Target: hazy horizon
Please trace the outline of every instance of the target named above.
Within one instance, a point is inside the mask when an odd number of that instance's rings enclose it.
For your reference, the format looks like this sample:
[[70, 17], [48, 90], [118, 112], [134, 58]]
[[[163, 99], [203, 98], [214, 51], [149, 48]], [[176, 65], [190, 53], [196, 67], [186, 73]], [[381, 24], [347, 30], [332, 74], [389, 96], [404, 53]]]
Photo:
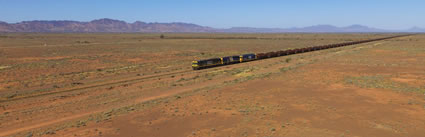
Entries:
[[159, 2], [157, 1], [133, 1], [129, 0], [119, 1], [99, 1], [101, 0], [87, 1], [78, 0], [70, 1], [64, 1], [44, 0], [36, 1], [24, 0], [22, 1], [0, 1], [0, 21], [12, 23], [35, 20], [66, 20], [81, 21], [85, 22], [102, 18], [107, 18], [121, 20], [131, 23], [137, 21], [166, 23], [173, 22], [180, 22], [189, 23], [216, 28], [247, 27], [262, 28], [281, 28], [304, 27], [319, 25], [332, 25], [338, 27], [343, 27], [357, 24], [375, 28], [393, 30], [401, 30], [416, 27], [425, 28], [425, 22], [421, 15], [425, 10], [422, 6], [425, 2], [417, 0], [410, 0], [402, 1], [390, 0], [383, 2], [361, 0], [353, 1], [336, 1], [332, 0], [316, 1], [309, 0], [293, 1], [244, 1], [240, 0], [222, 1], [215, 1], [209, 0], [200, 2], [195, 0], [177, 1], [167, 0]]

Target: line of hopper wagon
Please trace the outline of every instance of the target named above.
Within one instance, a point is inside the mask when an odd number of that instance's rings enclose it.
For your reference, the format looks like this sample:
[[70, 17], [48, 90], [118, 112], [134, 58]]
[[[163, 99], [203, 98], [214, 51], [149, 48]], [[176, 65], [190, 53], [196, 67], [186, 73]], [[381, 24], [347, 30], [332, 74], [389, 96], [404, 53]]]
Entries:
[[202, 60], [197, 60], [192, 62], [192, 66], [193, 70], [198, 70], [203, 69], [220, 66], [246, 62], [270, 58], [290, 55], [321, 50], [340, 47], [358, 44], [376, 41], [406, 36], [407, 36], [412, 34], [408, 34], [406, 35], [401, 35], [375, 39], [365, 40], [350, 42], [341, 43], [325, 45], [308, 47], [302, 48], [283, 50], [271, 52], [261, 53], [251, 53], [247, 54], [230, 56], [215, 58], [206, 59]]

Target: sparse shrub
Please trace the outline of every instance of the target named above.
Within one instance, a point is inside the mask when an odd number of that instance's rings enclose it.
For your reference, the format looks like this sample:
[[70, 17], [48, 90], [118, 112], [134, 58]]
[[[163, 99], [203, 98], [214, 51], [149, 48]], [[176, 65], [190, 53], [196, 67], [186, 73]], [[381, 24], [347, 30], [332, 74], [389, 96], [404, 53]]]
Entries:
[[32, 134], [34, 133], [30, 132], [28, 133], [27, 133], [26, 137], [32, 137], [34, 135]]
[[181, 78], [176, 82], [180, 82], [185, 80], [185, 78]]
[[75, 43], [84, 44], [89, 44], [91, 42], [87, 41], [78, 41]]
[[286, 61], [284, 62], [289, 63], [292, 59], [291, 58], [288, 58], [284, 60]]
[[16, 97], [17, 95], [18, 94], [14, 93], [7, 96], [7, 98], [10, 98], [8, 99]]
[[284, 67], [280, 69], [281, 72], [285, 72], [289, 70], [291, 70], [291, 68], [289, 67]]

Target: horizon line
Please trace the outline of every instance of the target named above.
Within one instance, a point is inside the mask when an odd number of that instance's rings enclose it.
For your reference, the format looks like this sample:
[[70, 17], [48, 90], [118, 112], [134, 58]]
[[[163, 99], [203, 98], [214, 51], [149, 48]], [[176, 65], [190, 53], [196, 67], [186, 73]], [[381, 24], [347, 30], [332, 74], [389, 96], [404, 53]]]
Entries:
[[220, 27], [213, 27], [211, 26], [188, 22], [175, 21], [167, 22], [156, 22], [158, 21], [149, 22], [137, 20], [132, 22], [124, 20], [109, 18], [97, 18], [99, 19], [94, 19], [87, 21], [78, 20], [60, 19], [55, 19], [51, 20], [47, 19], [25, 20], [24, 20], [16, 22], [9, 22], [0, 20], [0, 22], [4, 22], [8, 24], [17, 24], [25, 22], [40, 21], [64, 21], [83, 22], [91, 22], [97, 20], [107, 19], [111, 20], [122, 21], [130, 24], [138, 22], [151, 23], [177, 23], [192, 24], [204, 27], [208, 27], [216, 29], [222, 29], [241, 28], [247, 28], [266, 29], [287, 29], [302, 28], [318, 26], [330, 26], [340, 28], [348, 27], [353, 26], [357, 26], [355, 25], [366, 27], [373, 29], [388, 30], [396, 31], [413, 29], [414, 28], [425, 29], [424, 27], [416, 26], [418, 25], [407, 27], [404, 29], [398, 29], [380, 28], [362, 24], [354, 23], [350, 25], [345, 25], [343, 26], [331, 24], [322, 24], [324, 23], [315, 24], [304, 26], [281, 27], [262, 27], [242, 26], [233, 26], [224, 28]]

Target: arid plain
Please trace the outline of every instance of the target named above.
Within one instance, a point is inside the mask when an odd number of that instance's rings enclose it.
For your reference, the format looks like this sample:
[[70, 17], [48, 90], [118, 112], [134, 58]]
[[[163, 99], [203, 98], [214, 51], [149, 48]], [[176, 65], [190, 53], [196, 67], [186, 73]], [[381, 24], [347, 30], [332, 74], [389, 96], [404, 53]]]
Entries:
[[165, 34], [161, 39], [160, 34], [116, 33], [77, 34], [44, 33], [0, 33], [0, 136], [155, 136], [159, 137], [176, 136], [234, 136], [275, 136], [356, 137], [363, 136], [386, 137], [425, 137], [425, 35], [421, 34], [349, 46], [218, 67], [196, 71], [191, 70], [191, 60], [280, 50], [393, 36], [398, 34], [210, 34]]

